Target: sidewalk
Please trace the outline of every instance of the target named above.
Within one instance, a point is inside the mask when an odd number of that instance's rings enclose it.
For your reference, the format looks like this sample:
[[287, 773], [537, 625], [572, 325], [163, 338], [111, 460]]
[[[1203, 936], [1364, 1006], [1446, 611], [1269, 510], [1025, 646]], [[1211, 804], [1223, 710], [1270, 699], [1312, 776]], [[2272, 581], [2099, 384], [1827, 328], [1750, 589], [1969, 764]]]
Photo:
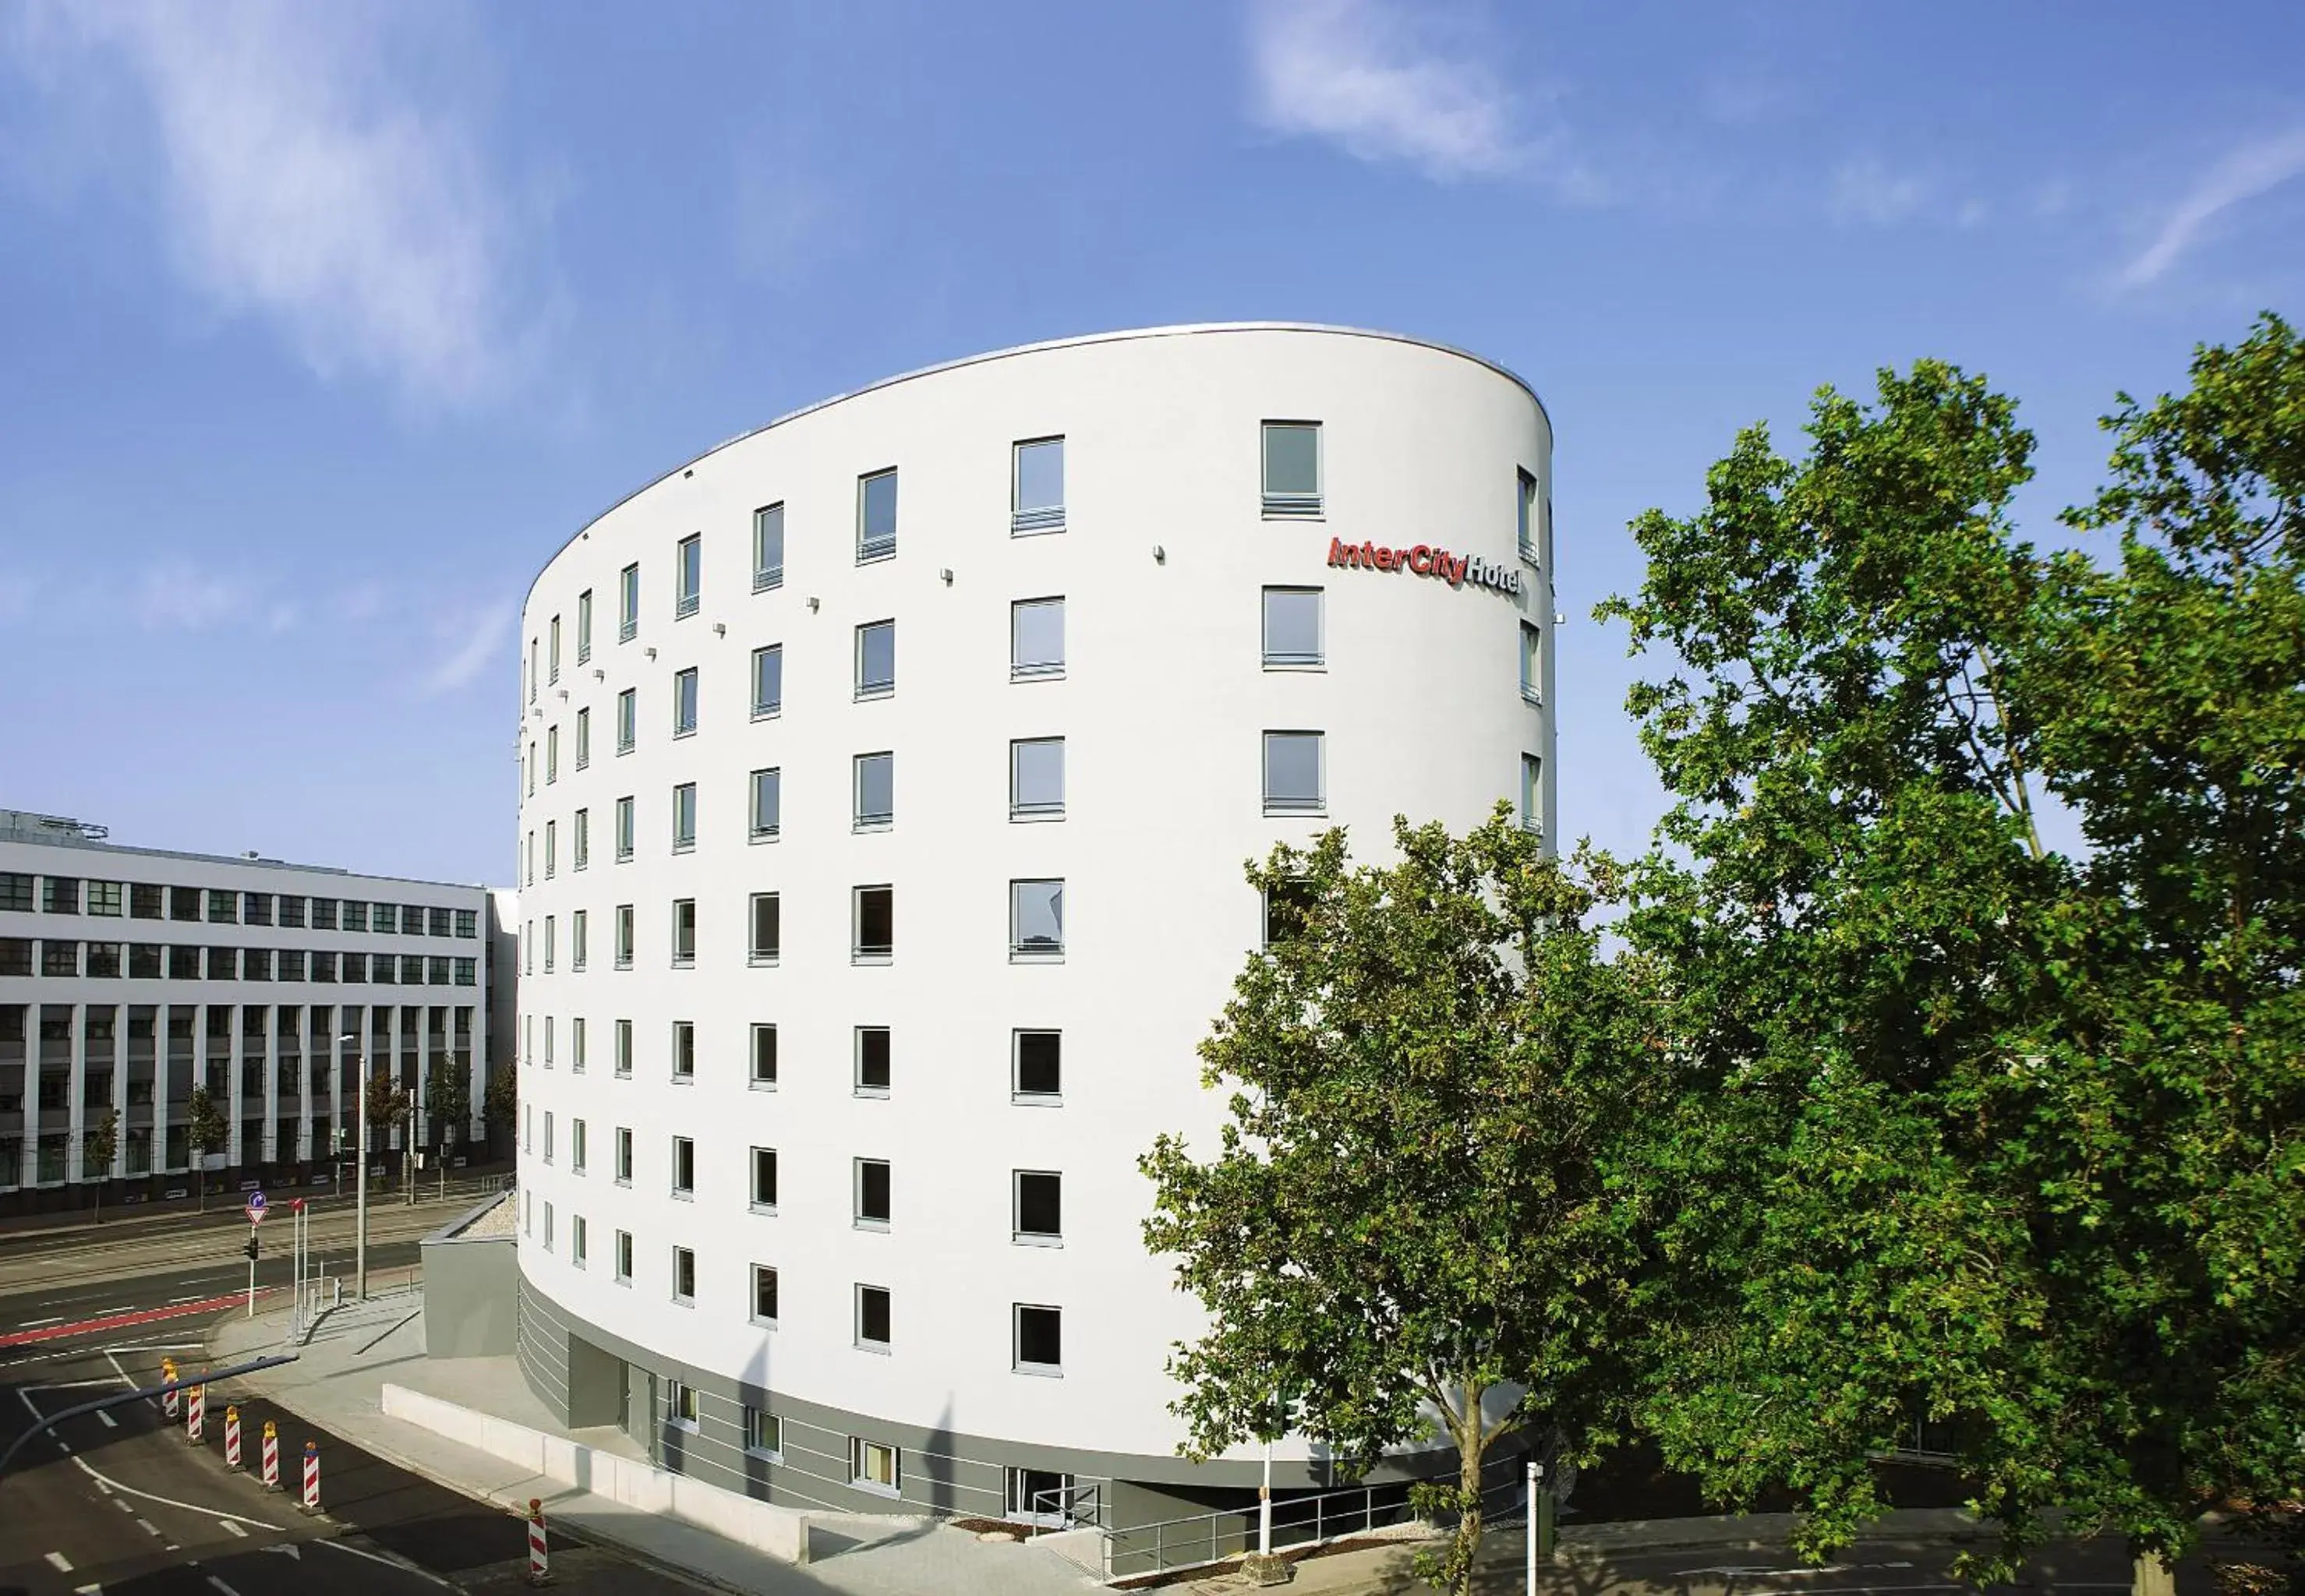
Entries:
[[[541, 1476], [382, 1413], [380, 1392], [387, 1382], [549, 1434], [568, 1435], [530, 1393], [511, 1357], [431, 1361], [425, 1355], [420, 1299], [404, 1295], [344, 1308], [326, 1318], [296, 1363], [234, 1382], [360, 1447], [437, 1483], [524, 1515], [530, 1498], [541, 1498], [549, 1521], [647, 1562], [731, 1591], [769, 1596], [1074, 1596], [1097, 1588], [1075, 1568], [1046, 1551], [1018, 1543], [989, 1543], [923, 1517], [813, 1514], [813, 1561], [804, 1568], [784, 1565], [676, 1518], [646, 1513]], [[210, 1329], [208, 1344], [217, 1364], [241, 1362], [282, 1349], [287, 1327], [285, 1306], [254, 1318], [226, 1317]], [[574, 1432], [574, 1439], [608, 1455], [644, 1461], [642, 1448], [612, 1426]]]

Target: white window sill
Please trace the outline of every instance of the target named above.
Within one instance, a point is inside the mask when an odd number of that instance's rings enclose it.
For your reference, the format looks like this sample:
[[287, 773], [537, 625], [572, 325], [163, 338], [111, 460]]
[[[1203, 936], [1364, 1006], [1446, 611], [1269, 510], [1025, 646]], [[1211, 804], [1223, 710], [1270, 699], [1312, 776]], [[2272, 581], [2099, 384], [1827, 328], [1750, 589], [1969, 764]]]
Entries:
[[675, 1188], [668, 1193], [675, 1201], [691, 1202], [694, 1201], [693, 1190], [683, 1190]]
[[871, 1086], [860, 1084], [853, 1086], [852, 1095], [857, 1099], [888, 1099], [890, 1096], [890, 1089], [886, 1086]]
[[[674, 1305], [693, 1310], [696, 1304], [693, 1296], [685, 1296], [676, 1293], [671, 1295], [670, 1300]], [[695, 1422], [674, 1420], [670, 1422], [674, 1427], [694, 1432], [696, 1426]]]
[[1262, 519], [1269, 521], [1306, 521], [1318, 522], [1325, 519], [1324, 505], [1320, 500], [1294, 501], [1268, 498], [1262, 503]]
[[752, 592], [758, 593], [775, 590], [783, 586], [784, 575], [782, 567], [769, 571], [755, 571], [753, 579]]
[[692, 969], [695, 967], [695, 961], [693, 956], [685, 958], [674, 958], [670, 963], [670, 967], [676, 970], [683, 969]]
[[619, 1187], [631, 1188], [632, 1181], [630, 1176], [620, 1176], [615, 1178], [614, 1184]]
[[699, 600], [692, 598], [685, 601], [685, 607], [676, 607], [674, 619], [676, 623], [694, 617], [700, 611]]
[[1055, 1108], [1061, 1108], [1063, 1101], [1061, 1093], [1036, 1093], [1012, 1090], [1011, 1099], [1013, 1106]]
[[852, 831], [855, 835], [890, 831], [893, 827], [893, 816], [885, 818], [860, 818], [852, 821]]
[[[861, 1479], [852, 1479], [849, 1483], [853, 1490], [894, 1500], [902, 1498], [899, 1490], [894, 1487]], [[859, 1342], [858, 1346], [861, 1350], [874, 1351], [885, 1354], [888, 1350], [886, 1344], [869, 1344]]]
[[1066, 811], [1062, 806], [1051, 807], [1012, 807], [1009, 816], [1011, 823], [1030, 823], [1062, 821], [1066, 817]]
[[894, 558], [897, 550], [896, 543], [892, 541], [886, 544], [858, 545], [855, 562], [859, 565], [885, 562]]
[[627, 1275], [621, 1275], [614, 1278], [614, 1284], [628, 1288], [632, 1284], [632, 1278]]
[[1033, 1233], [1014, 1232], [1012, 1235], [1012, 1244], [1019, 1246], [1061, 1249], [1064, 1244], [1061, 1236]]
[[676, 727], [672, 735], [672, 740], [678, 741], [692, 738], [696, 734], [697, 728], [692, 726], [685, 728]]
[[1542, 694], [1535, 690], [1526, 685], [1521, 688], [1520, 695], [1523, 700], [1530, 705], [1541, 708], [1543, 703]]
[[692, 1085], [694, 1081], [693, 1071], [685, 1073], [676, 1072], [670, 1076], [670, 1083], [676, 1086]]
[[749, 1082], [749, 1089], [755, 1091], [777, 1091], [778, 1083], [773, 1080], [762, 1080], [755, 1078]]
[[1013, 1366], [1013, 1371], [1025, 1375], [1038, 1378], [1062, 1379], [1063, 1373], [1061, 1366], [1035, 1364], [1019, 1363]]
[[756, 952], [748, 955], [748, 966], [755, 968], [776, 967], [780, 964], [780, 955], [776, 953], [764, 954]]
[[780, 827], [751, 831], [748, 837], [749, 843], [754, 845], [774, 844], [780, 840]]
[[852, 951], [851, 965], [864, 966], [885, 966], [893, 964], [893, 955], [891, 952], [870, 952], [863, 950]]
[[1263, 806], [1263, 815], [1272, 818], [1324, 818], [1327, 813], [1325, 802], [1315, 803], [1274, 802], [1268, 800]]
[[572, 1256], [570, 1261], [572, 1268], [583, 1269], [587, 1267], [586, 1260], [581, 1256]]
[[[1064, 533], [1067, 530], [1067, 523], [1061, 517], [1051, 523], [1026, 522], [1016, 519], [1019, 513], [1012, 513], [1011, 538], [1025, 538]], [[1021, 513], [1027, 515], [1033, 513]]]
[[[774, 1203], [765, 1204], [755, 1201], [748, 1205], [748, 1212], [755, 1215], [766, 1217], [777, 1217], [778, 1210]], [[775, 1321], [761, 1320], [755, 1319], [754, 1323], [771, 1323]]]
[[[778, 1320], [753, 1316], [747, 1320], [751, 1325], [759, 1329], [774, 1331], [781, 1328]], [[748, 1447], [744, 1449], [745, 1456], [777, 1462], [782, 1462], [781, 1454], [765, 1452], [760, 1449]]]
[[589, 768], [591, 761], [589, 755], [575, 760], [574, 769], [580, 772]]
[[[854, 1343], [856, 1350], [877, 1355], [887, 1356], [892, 1355], [892, 1345], [883, 1342], [872, 1342], [860, 1339]], [[898, 1494], [893, 1488], [857, 1482], [857, 1488], [895, 1499]]]
[[623, 757], [632, 754], [636, 750], [636, 743], [620, 745], [616, 751], [616, 757]]
[[1040, 964], [1063, 964], [1066, 961], [1063, 950], [1048, 951], [1034, 949], [1011, 948], [1008, 963], [1019, 965]]
[[687, 854], [695, 851], [695, 842], [692, 839], [685, 842], [675, 842], [669, 851], [675, 855]]
[[632, 958], [619, 958], [616, 963], [614, 968], [618, 971], [630, 971], [634, 967]]
[[1067, 667], [1061, 663], [1050, 665], [1019, 665], [1012, 663], [1011, 673], [1011, 683], [1019, 683], [1064, 680]]
[[884, 686], [860, 686], [853, 692], [853, 702], [862, 702], [880, 700], [893, 698], [895, 689], [893, 683]]
[[[744, 1451], [744, 1456], [752, 1460], [779, 1465], [784, 1464], [785, 1457], [782, 1452], [747, 1447]], [[753, 1323], [761, 1328], [769, 1329], [778, 1328], [774, 1321], [753, 1320]]]
[[1325, 674], [1326, 669], [1325, 659], [1296, 659], [1281, 658], [1267, 656], [1263, 662], [1263, 668], [1268, 673]]
[[860, 1217], [853, 1219], [851, 1227], [856, 1230], [886, 1234], [890, 1230], [889, 1221], [872, 1219]]
[[780, 703], [766, 706], [756, 705], [752, 709], [750, 718], [755, 722], [780, 718], [781, 708]]

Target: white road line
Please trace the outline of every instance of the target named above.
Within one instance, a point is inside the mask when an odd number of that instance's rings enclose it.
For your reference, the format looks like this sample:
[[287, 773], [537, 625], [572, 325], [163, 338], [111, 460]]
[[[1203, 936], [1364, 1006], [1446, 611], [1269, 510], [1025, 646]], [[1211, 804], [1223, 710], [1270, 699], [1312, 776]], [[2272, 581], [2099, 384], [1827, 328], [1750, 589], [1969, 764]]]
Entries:
[[172, 1306], [206, 1300], [206, 1294], [192, 1294], [171, 1299], [166, 1305]]
[[103, 1596], [104, 1588], [100, 1583], [92, 1583], [75, 1587], [74, 1596]]
[[115, 1505], [124, 1512], [133, 1514], [135, 1510], [133, 1505], [125, 1499], [115, 1499]]
[[246, 1538], [249, 1532], [238, 1523], [230, 1519], [223, 1519], [218, 1521], [223, 1528], [236, 1538]]
[[[251, 1516], [185, 1502], [126, 1485], [97, 1471], [83, 1458], [74, 1456], [71, 1459], [82, 1473], [103, 1486], [129, 1496], [194, 1513], [219, 1518], [231, 1517], [251, 1528], [276, 1533], [285, 1532], [281, 1527]], [[21, 1387], [16, 1394], [38, 1423], [45, 1421], [45, 1416]], [[132, 1512], [123, 1501], [123, 1508]]]
[[61, 1552], [50, 1551], [45, 1554], [46, 1560], [60, 1573], [71, 1573], [74, 1565]]
[[160, 1538], [160, 1531], [148, 1520], [140, 1516], [134, 1519], [138, 1526], [155, 1538]]
[[60, 1451], [66, 1456], [73, 1456], [72, 1449], [68, 1442], [58, 1437], [55, 1441]]
[[21, 1321], [17, 1329], [26, 1330], [38, 1329], [64, 1323], [65, 1316], [55, 1316]]
[[[306, 1543], [312, 1546], [329, 1548], [380, 1565], [419, 1575], [443, 1588], [453, 1591], [459, 1589], [453, 1582], [412, 1561], [393, 1558], [365, 1550], [337, 1539], [321, 1539]], [[265, 1549], [295, 1551], [292, 1543], [285, 1546], [276, 1545]]]
[[117, 1428], [117, 1422], [112, 1415], [108, 1410], [98, 1410], [96, 1415], [106, 1428]]
[[219, 1577], [213, 1575], [208, 1575], [207, 1583], [223, 1596], [239, 1596], [239, 1592]]
[[88, 1316], [94, 1318], [101, 1318], [135, 1311], [136, 1304], [130, 1303], [95, 1310]]

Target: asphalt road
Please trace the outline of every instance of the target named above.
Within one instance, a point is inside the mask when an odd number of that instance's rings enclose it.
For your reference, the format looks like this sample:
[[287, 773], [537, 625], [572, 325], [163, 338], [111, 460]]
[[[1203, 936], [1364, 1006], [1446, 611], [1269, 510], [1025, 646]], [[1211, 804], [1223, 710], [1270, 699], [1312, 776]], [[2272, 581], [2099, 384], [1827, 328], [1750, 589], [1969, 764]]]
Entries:
[[[526, 1574], [526, 1528], [519, 1519], [413, 1476], [259, 1400], [238, 1402], [245, 1468], [228, 1469], [223, 1454], [228, 1389], [210, 1388], [201, 1444], [145, 1400], [61, 1422], [51, 1435], [35, 1435], [0, 1477], [0, 1596], [95, 1592], [179, 1596], [414, 1596], [447, 1590], [510, 1592]], [[203, 1366], [202, 1337], [214, 1311], [95, 1329], [87, 1321], [168, 1308], [171, 1298], [219, 1295], [246, 1282], [234, 1232], [234, 1264], [193, 1261], [152, 1273], [121, 1274], [120, 1262], [157, 1239], [164, 1252], [184, 1238], [126, 1235], [127, 1227], [80, 1248], [43, 1248], [29, 1278], [0, 1288], [0, 1336], [22, 1332], [28, 1319], [63, 1320], [34, 1329], [41, 1337], [0, 1346], [0, 1447], [63, 1408], [160, 1380], [160, 1359], [173, 1355], [185, 1373]], [[696, 1586], [555, 1532], [553, 1583], [576, 1591], [671, 1596]], [[306, 1440], [317, 1442], [322, 1472], [322, 1512], [310, 1515], [296, 1504]], [[284, 1492], [266, 1491], [258, 1477], [265, 1420], [276, 1424]], [[372, 1276], [415, 1262], [413, 1237], [370, 1246]], [[0, 1240], [0, 1267], [34, 1262]], [[407, 1223], [429, 1231], [440, 1217], [413, 1214]]]

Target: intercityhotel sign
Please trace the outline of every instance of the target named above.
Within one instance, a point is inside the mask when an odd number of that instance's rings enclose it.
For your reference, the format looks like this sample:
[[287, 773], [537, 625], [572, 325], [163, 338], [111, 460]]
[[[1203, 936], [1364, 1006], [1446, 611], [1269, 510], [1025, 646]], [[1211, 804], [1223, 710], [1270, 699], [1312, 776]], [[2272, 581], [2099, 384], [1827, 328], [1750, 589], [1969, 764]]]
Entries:
[[1354, 547], [1332, 538], [1328, 566], [1408, 573], [1444, 581], [1454, 589], [1469, 582], [1514, 595], [1522, 592], [1522, 573], [1517, 564], [1493, 562], [1476, 556], [1460, 555], [1424, 543], [1399, 549], [1367, 542]]

